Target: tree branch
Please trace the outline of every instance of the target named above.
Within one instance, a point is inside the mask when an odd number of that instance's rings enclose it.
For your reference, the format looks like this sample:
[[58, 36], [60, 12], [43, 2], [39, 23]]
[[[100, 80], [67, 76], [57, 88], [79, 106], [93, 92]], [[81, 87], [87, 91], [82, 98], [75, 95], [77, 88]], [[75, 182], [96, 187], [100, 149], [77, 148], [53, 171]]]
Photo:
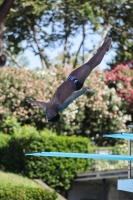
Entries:
[[14, 0], [4, 0], [4, 1], [0, 7], [0, 21], [4, 21], [10, 10], [10, 9], [12, 6], [14, 2]]
[[66, 6], [65, 9], [65, 14], [64, 12], [65, 18], [64, 24], [65, 34], [65, 38], [64, 51], [63, 60], [63, 64], [64, 66], [67, 62], [68, 56], [68, 39], [70, 31], [70, 27], [69, 26], [67, 13], [68, 11], [68, 6]]
[[107, 34], [111, 28], [112, 27], [111, 24], [108, 24], [108, 25], [104, 31], [101, 39], [98, 45], [96, 46], [95, 47], [90, 53], [88, 57], [88, 60], [90, 60], [90, 59], [93, 55], [100, 47], [103, 41], [106, 37]]
[[[39, 45], [38, 38], [37, 40], [36, 34], [34, 28], [32, 28], [30, 27], [30, 23], [28, 19], [26, 19], [27, 23], [28, 23], [28, 27], [29, 31], [33, 38], [37, 46], [38, 50], [39, 53], [37, 54], [39, 54], [42, 65], [42, 69], [43, 67], [44, 69], [46, 64], [47, 69], [49, 67], [48, 64], [48, 63], [44, 55], [43, 54]], [[45, 61], [45, 65], [44, 64]]]
[[[73, 68], [75, 68], [77, 63], [77, 59], [82, 46], [84, 44], [85, 36], [86, 38], [85, 27], [85, 23], [83, 26], [83, 37], [81, 43], [77, 52], [76, 55], [73, 66]], [[83, 59], [84, 61], [84, 58]]]
[[13, 55], [9, 52], [6, 51], [6, 53], [16, 65], [20, 68], [22, 67], [17, 61]]

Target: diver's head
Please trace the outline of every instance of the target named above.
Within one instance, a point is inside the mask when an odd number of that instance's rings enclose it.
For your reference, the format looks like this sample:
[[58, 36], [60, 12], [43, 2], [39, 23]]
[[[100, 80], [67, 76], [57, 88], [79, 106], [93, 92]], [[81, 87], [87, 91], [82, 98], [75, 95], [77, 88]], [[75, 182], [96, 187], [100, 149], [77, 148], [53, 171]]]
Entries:
[[53, 106], [49, 106], [51, 107], [46, 108], [46, 116], [49, 122], [58, 122], [60, 118], [60, 116], [57, 111], [57, 109]]
[[58, 122], [60, 120], [60, 116], [57, 112], [57, 115], [50, 119], [47, 120], [50, 122]]

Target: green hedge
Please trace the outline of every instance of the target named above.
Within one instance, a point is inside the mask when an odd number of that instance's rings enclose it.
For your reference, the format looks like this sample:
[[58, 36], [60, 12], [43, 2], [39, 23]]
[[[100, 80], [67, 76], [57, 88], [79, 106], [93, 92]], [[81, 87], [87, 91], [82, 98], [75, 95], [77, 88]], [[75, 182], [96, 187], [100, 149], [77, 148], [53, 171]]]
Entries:
[[4, 187], [0, 185], [0, 199], [3, 200], [59, 200], [59, 198], [57, 196], [55, 192], [51, 192], [45, 189], [41, 188], [35, 188], [20, 186], [14, 186], [8, 185], [5, 187]]
[[29, 126], [24, 126], [21, 134], [16, 134], [12, 135], [10, 140], [7, 140], [4, 134], [0, 134], [0, 138], [4, 138], [7, 142], [7, 146], [3, 145], [0, 149], [0, 164], [1, 168], [11, 172], [20, 173], [25, 175], [31, 178], [36, 178], [40, 179], [46, 183], [50, 186], [58, 191], [67, 190], [70, 188], [71, 182], [74, 178], [77, 172], [81, 172], [85, 171], [91, 167], [91, 160], [83, 159], [64, 158], [46, 157], [35, 157], [25, 156], [24, 153], [29, 152], [49, 151], [60, 152], [81, 152], [85, 153], [92, 152], [92, 147], [87, 138], [76, 137], [60, 136], [56, 136], [54, 135], [48, 136], [45, 131], [39, 133]]

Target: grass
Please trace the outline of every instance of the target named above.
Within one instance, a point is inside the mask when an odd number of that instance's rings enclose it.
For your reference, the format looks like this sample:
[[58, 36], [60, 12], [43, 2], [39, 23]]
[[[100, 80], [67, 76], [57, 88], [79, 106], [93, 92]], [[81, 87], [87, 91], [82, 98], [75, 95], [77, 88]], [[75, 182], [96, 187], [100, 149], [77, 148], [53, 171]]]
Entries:
[[15, 174], [11, 173], [7, 173], [7, 172], [0, 171], [0, 185], [5, 186], [8, 184], [13, 185], [17, 185], [17, 186], [19, 185], [23, 186], [38, 187], [42, 187], [40, 186], [32, 180], [27, 178], [20, 175]]

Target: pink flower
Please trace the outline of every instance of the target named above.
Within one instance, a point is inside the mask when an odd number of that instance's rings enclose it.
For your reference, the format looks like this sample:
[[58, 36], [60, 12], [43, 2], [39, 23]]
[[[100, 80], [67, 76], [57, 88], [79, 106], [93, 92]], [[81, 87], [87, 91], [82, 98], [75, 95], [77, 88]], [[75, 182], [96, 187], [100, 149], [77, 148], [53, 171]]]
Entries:
[[127, 101], [131, 103], [132, 101], [130, 97], [131, 96], [127, 96], [125, 97]]
[[122, 97], [127, 93], [123, 90], [118, 91], [121, 93], [119, 93], [120, 97]]
[[119, 79], [123, 79], [122, 78], [121, 74], [117, 74], [117, 78]]
[[133, 79], [130, 77], [126, 77], [125, 80], [126, 81], [128, 82], [129, 80], [129, 82]]
[[132, 85], [128, 82], [125, 82], [125, 86], [128, 87]]

